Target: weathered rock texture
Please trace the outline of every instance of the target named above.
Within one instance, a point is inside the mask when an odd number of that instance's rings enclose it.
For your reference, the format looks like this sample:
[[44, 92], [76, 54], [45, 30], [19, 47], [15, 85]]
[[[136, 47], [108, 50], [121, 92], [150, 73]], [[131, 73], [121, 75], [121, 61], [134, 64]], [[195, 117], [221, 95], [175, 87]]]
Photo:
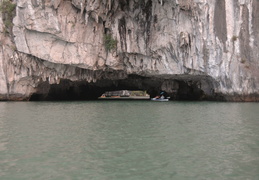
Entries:
[[[1, 21], [0, 78], [0, 100], [89, 99], [97, 97], [105, 91], [109, 90], [130, 89], [140, 89], [147, 90], [153, 97], [160, 89], [168, 91], [173, 99], [208, 99], [238, 101], [259, 101], [259, 95], [259, 20], [259, 0], [253, 0], [100, 0], [17, 0], [16, 15], [13, 21], [13, 37], [5, 36], [3, 23]], [[110, 46], [107, 50], [107, 42], [103, 40], [110, 35], [117, 46]]]

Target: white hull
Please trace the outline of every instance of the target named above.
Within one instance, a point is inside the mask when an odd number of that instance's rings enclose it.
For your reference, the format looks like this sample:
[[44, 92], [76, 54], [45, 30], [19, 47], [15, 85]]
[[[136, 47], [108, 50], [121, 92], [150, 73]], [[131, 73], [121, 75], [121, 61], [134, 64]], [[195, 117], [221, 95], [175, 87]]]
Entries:
[[164, 102], [169, 101], [169, 99], [165, 99], [155, 98], [150, 99], [153, 101], [157, 101]]

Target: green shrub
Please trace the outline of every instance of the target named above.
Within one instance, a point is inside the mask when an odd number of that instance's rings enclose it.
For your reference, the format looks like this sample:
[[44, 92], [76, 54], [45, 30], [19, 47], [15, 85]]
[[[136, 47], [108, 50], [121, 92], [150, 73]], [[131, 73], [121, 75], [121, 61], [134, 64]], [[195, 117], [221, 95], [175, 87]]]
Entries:
[[3, 0], [0, 5], [0, 11], [2, 14], [3, 23], [4, 23], [6, 29], [4, 30], [7, 32], [11, 32], [11, 30], [13, 26], [13, 25], [12, 21], [15, 15], [15, 12], [16, 4], [14, 4], [9, 0]]
[[237, 40], [238, 38], [239, 37], [234, 35], [231, 39], [232, 41], [233, 42]]
[[111, 34], [105, 34], [104, 38], [104, 42], [105, 48], [107, 51], [110, 51], [116, 48], [117, 46], [117, 40], [114, 39]]

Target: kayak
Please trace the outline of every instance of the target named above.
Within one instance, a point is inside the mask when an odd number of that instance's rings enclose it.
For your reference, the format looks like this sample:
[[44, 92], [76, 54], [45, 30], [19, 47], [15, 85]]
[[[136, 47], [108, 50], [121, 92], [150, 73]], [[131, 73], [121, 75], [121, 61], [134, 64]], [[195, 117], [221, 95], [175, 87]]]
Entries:
[[150, 100], [155, 101], [164, 102], [169, 101], [169, 99], [155, 98], [153, 98]]

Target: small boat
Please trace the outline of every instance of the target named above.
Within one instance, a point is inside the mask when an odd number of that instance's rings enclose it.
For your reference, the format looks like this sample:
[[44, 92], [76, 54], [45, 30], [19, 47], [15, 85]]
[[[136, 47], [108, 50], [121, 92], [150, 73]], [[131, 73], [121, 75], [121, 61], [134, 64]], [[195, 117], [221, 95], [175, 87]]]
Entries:
[[169, 99], [161, 98], [151, 98], [152, 101], [156, 101], [163, 102], [169, 101]]

